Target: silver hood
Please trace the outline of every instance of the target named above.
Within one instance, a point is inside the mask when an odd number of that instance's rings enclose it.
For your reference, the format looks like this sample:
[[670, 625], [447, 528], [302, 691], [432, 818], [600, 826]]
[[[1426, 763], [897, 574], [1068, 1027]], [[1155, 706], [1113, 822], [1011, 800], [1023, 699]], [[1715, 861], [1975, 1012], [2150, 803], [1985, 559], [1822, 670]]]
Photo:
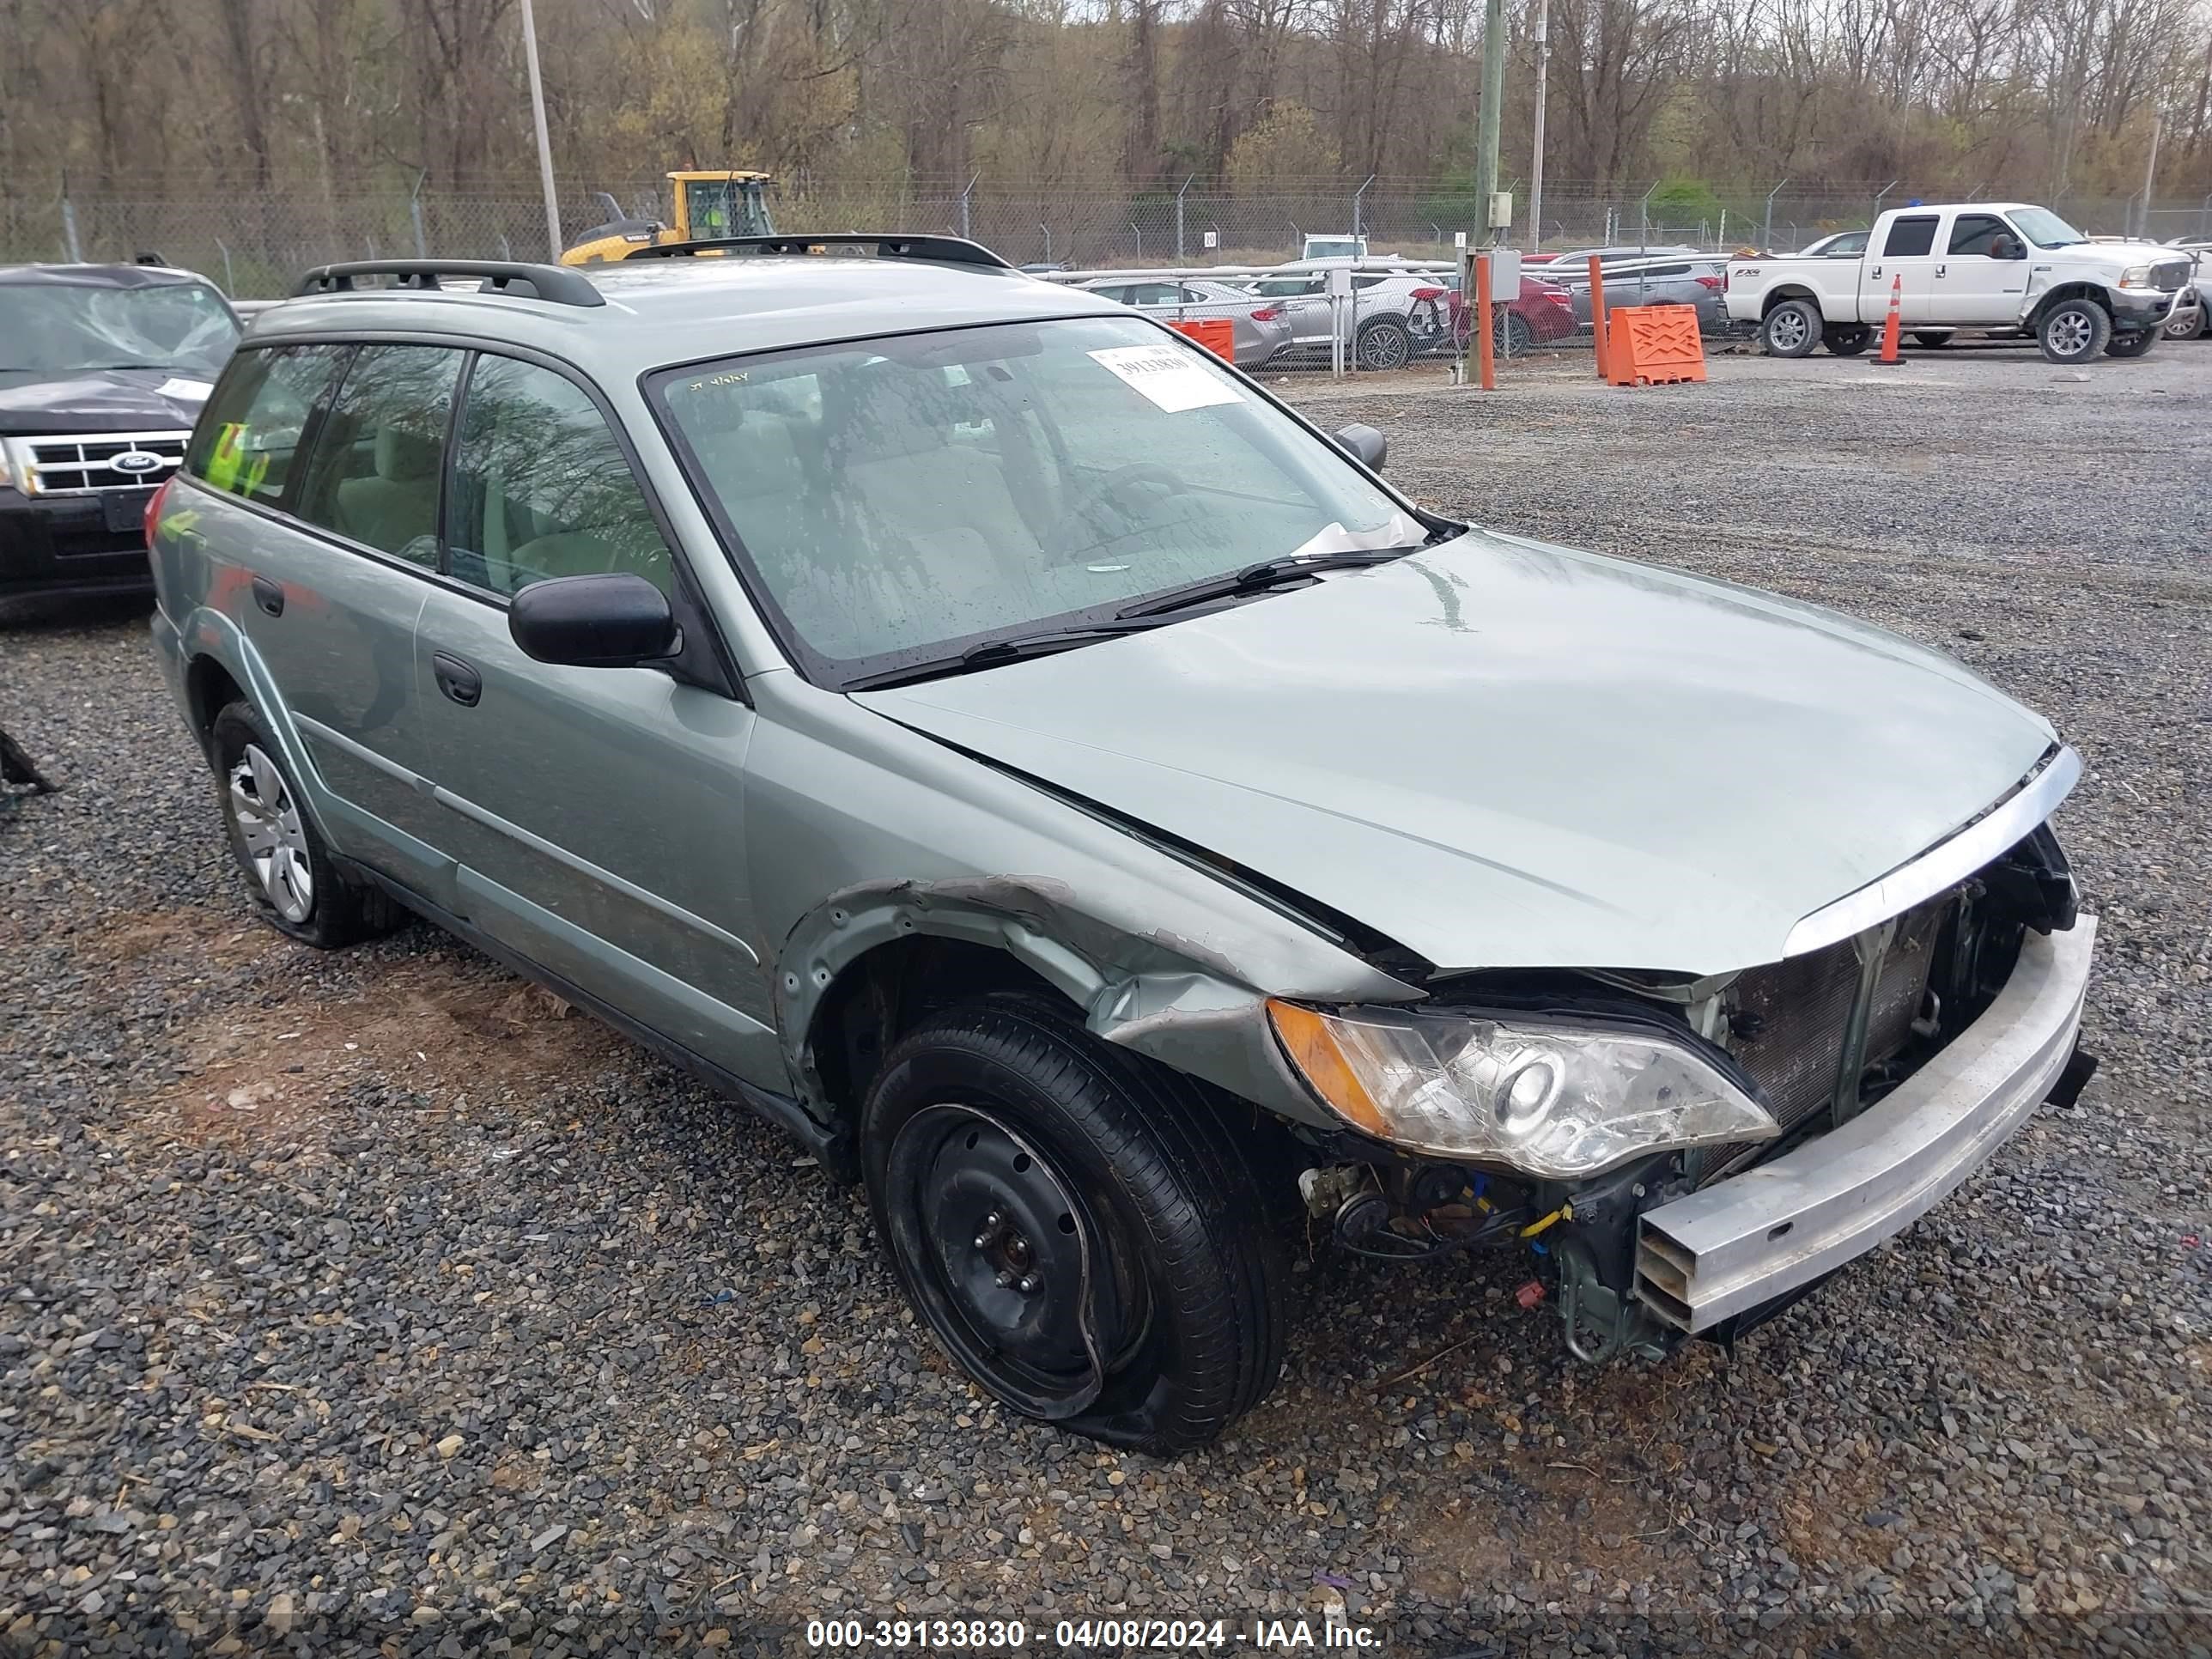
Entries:
[[1601, 966], [1712, 974], [1780, 958], [1798, 921], [1894, 871], [2013, 791], [2055, 742], [2051, 726], [1949, 658], [1820, 608], [1677, 573], [1482, 532], [1395, 562], [1095, 647], [857, 698], [887, 716], [1193, 843], [1360, 921], [1444, 968]]

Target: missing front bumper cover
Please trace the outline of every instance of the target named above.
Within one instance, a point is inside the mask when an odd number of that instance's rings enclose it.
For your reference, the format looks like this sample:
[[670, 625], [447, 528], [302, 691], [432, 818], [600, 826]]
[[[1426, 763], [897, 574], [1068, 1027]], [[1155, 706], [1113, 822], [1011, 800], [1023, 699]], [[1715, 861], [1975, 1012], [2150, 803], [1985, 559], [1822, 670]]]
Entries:
[[1850, 1121], [1783, 1156], [1644, 1213], [1639, 1222], [1635, 1293], [1658, 1318], [1694, 1334], [1808, 1284], [1905, 1229], [1980, 1168], [2059, 1083], [2074, 1053], [2094, 941], [2096, 920], [2085, 915], [2070, 931], [2027, 936], [2010, 981], [1984, 1015], [1905, 1082]]

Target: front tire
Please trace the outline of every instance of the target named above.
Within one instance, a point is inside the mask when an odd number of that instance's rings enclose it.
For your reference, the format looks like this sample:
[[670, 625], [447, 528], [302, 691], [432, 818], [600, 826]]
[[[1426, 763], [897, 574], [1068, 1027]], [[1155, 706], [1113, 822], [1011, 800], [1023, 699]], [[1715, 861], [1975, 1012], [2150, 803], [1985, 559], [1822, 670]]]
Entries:
[[1801, 358], [1809, 355], [1821, 341], [1825, 324], [1820, 312], [1809, 302], [1800, 299], [1784, 301], [1767, 313], [1760, 326], [1761, 344], [1768, 355], [1785, 358]]
[[405, 914], [379, 890], [356, 885], [340, 872], [321, 840], [258, 711], [242, 699], [222, 708], [212, 723], [210, 744], [229, 844], [263, 920], [289, 937], [322, 949], [334, 949], [393, 930]]
[[1952, 342], [1954, 336], [1951, 331], [1914, 331], [1911, 337], [1916, 344], [1926, 349], [1946, 349]]
[[2158, 343], [2161, 337], [2161, 330], [2146, 329], [2131, 334], [2115, 334], [2105, 346], [2105, 356], [2118, 359], [2135, 359], [2145, 356]]
[[1838, 356], [1851, 356], [1863, 354], [1871, 342], [1873, 331], [1866, 325], [1838, 325], [1830, 326], [1824, 331], [1823, 344], [1831, 354]]
[[1092, 1038], [1077, 1020], [1037, 999], [999, 994], [933, 1015], [893, 1048], [863, 1103], [860, 1146], [871, 1208], [905, 1294], [951, 1356], [979, 1385], [1017, 1411], [1104, 1442], [1164, 1455], [1209, 1443], [1265, 1395], [1280, 1370], [1287, 1319], [1288, 1253], [1274, 1217], [1284, 1200], [1253, 1159], [1265, 1144], [1234, 1133], [1214, 1103], [1180, 1074]]
[[1359, 328], [1355, 337], [1355, 360], [1359, 368], [1370, 370], [1391, 370], [1405, 367], [1412, 354], [1412, 337], [1404, 325], [1396, 319], [1374, 319]]
[[2037, 331], [2039, 343], [2046, 360], [2057, 364], [2075, 365], [2089, 361], [2106, 349], [2112, 336], [2111, 315], [2093, 300], [2075, 298], [2061, 301], [2044, 314]]

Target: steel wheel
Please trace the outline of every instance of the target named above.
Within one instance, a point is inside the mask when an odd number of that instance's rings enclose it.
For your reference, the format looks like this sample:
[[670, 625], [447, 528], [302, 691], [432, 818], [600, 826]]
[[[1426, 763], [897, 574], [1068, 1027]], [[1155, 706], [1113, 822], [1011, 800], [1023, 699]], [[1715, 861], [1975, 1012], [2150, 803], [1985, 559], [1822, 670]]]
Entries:
[[1075, 1415], [1095, 1401], [1107, 1377], [1142, 1341], [1148, 1326], [1149, 1302], [1143, 1279], [1131, 1270], [1137, 1254], [1109, 1213], [1086, 1203], [1046, 1155], [984, 1105], [946, 1103], [923, 1109], [900, 1127], [887, 1158], [892, 1229], [939, 1330], [966, 1369], [1021, 1408], [1051, 1420]]
[[249, 743], [228, 775], [229, 802], [248, 860], [272, 907], [288, 921], [304, 924], [313, 909], [315, 884], [305, 830], [296, 805], [280, 770], [258, 744]]

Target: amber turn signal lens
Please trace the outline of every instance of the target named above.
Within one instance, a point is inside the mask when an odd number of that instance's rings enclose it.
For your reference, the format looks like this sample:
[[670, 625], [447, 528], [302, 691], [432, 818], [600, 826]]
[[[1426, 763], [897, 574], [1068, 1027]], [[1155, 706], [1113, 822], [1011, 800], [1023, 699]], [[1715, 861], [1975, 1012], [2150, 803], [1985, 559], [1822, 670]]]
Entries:
[[1382, 1113], [1342, 1051], [1327, 1020], [1317, 1012], [1292, 1003], [1270, 999], [1267, 1005], [1273, 1026], [1295, 1066], [1329, 1106], [1355, 1125], [1381, 1137], [1388, 1132]]

